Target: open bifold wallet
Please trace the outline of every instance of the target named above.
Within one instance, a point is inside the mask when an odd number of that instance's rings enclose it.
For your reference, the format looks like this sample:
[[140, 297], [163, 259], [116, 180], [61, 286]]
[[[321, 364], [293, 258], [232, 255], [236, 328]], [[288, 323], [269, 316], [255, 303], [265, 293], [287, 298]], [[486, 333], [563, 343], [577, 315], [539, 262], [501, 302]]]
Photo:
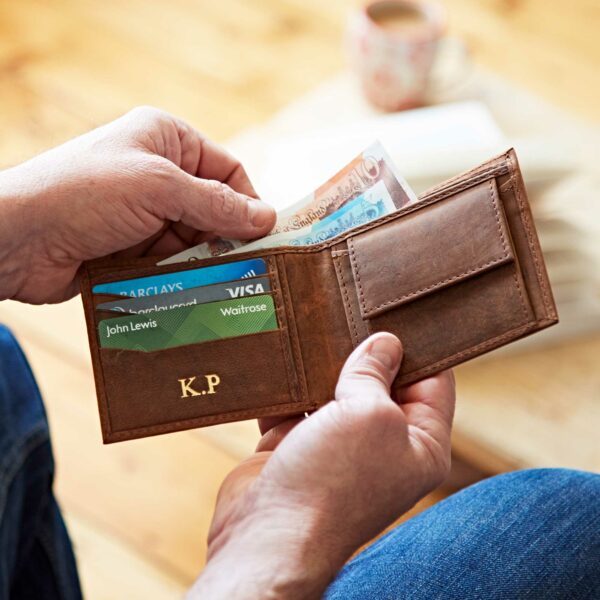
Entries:
[[[314, 410], [332, 399], [340, 369], [353, 348], [372, 333], [386, 330], [401, 338], [405, 357], [394, 385], [402, 386], [458, 364], [558, 322], [557, 314], [516, 155], [512, 150], [424, 193], [418, 201], [317, 245], [287, 246], [158, 267], [157, 256], [131, 260], [101, 259], [85, 264], [82, 288], [104, 443], [108, 443], [232, 421], [277, 415], [291, 415]], [[247, 260], [260, 259], [265, 293], [253, 304], [252, 331], [241, 328], [215, 339], [155, 350], [106, 347], [103, 340], [110, 334], [114, 340], [127, 325], [127, 316], [97, 307], [120, 297], [102, 291], [112, 289], [109, 283], [171, 273], [184, 277], [189, 270]], [[99, 323], [115, 318], [115, 325], [99, 332]], [[154, 327], [151, 313], [145, 316], [147, 327]], [[236, 315], [235, 299], [226, 308]]]

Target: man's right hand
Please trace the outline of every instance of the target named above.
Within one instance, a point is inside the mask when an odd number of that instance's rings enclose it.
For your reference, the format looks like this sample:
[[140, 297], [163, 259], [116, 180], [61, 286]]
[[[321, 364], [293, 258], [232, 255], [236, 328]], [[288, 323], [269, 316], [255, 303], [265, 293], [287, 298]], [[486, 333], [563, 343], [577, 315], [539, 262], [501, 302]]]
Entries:
[[228, 476], [221, 489], [209, 537], [208, 565], [191, 592], [192, 596], [250, 598], [262, 597], [301, 598], [319, 597], [336, 573], [355, 550], [371, 539], [445, 479], [450, 465], [450, 435], [455, 399], [453, 374], [447, 371], [402, 389], [398, 398], [391, 399], [390, 387], [401, 362], [402, 348], [398, 339], [391, 334], [379, 333], [368, 339], [353, 352], [343, 368], [336, 390], [335, 399], [307, 418], [281, 419], [261, 422], [263, 436], [254, 456], [245, 461]]

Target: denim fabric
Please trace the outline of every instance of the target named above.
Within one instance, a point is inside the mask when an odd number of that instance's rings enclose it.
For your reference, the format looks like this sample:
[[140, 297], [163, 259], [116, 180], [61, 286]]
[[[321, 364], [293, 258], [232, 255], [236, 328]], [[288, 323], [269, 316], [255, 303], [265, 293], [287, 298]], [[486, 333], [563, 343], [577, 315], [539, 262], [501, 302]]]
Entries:
[[459, 492], [391, 531], [348, 563], [327, 590], [326, 600], [381, 599], [458, 599], [506, 600], [539, 599], [559, 600], [600, 599], [600, 475], [560, 469], [537, 469], [511, 473], [486, 480]]
[[46, 416], [39, 391], [24, 355], [9, 330], [0, 325], [0, 598], [18, 600], [63, 600], [80, 599], [81, 595], [75, 562], [67, 532], [52, 492], [54, 466]]

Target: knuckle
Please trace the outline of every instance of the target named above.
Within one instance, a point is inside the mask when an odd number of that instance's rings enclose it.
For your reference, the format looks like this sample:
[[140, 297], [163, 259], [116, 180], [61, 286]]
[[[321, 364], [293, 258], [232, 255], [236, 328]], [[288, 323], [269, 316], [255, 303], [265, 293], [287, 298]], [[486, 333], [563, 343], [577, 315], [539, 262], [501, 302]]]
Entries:
[[[169, 161], [156, 155], [147, 155], [136, 167], [142, 179], [141, 182], [147, 189], [163, 195], [167, 192], [172, 192], [176, 181], [177, 172], [173, 164]], [[171, 194], [173, 200], [178, 196], [175, 194]]]
[[373, 360], [363, 360], [352, 369], [355, 376], [365, 379], [374, 380], [385, 385], [386, 385], [386, 378], [382, 371], [381, 365]]
[[340, 420], [344, 422], [347, 428], [352, 429], [356, 427], [363, 429], [366, 428], [370, 430], [382, 431], [391, 426], [395, 427], [398, 417], [397, 408], [386, 395], [380, 392], [374, 391], [372, 392], [358, 393], [353, 393], [347, 396], [343, 402], [337, 403], [340, 408]]
[[149, 122], [159, 122], [169, 118], [168, 113], [158, 108], [148, 105], [141, 105], [134, 108], [128, 113], [130, 117], [136, 120], [141, 120]]
[[226, 185], [217, 181], [208, 181], [211, 210], [211, 215], [215, 220], [220, 221], [225, 217], [230, 220], [240, 220], [248, 214], [248, 210], [244, 203], [240, 202], [233, 190]]
[[336, 389], [336, 397], [339, 399], [350, 398], [358, 396], [363, 398], [368, 395], [370, 398], [379, 397], [389, 399], [389, 392], [388, 385], [385, 379], [377, 369], [362, 365], [354, 368], [344, 374], [339, 380]]

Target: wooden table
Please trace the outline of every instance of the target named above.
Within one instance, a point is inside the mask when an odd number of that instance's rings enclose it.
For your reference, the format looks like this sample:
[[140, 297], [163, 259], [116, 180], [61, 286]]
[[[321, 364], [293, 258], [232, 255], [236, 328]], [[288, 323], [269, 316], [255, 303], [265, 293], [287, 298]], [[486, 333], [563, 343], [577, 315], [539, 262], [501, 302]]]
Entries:
[[[110, 0], [22, 0], [0, 4], [0, 165], [7, 166], [104, 122], [139, 104], [155, 104], [182, 116], [219, 141], [226, 140], [245, 127], [268, 119], [275, 111], [343, 67], [341, 40], [345, 15], [354, 3], [341, 0], [267, 0], [253, 3], [242, 0], [173, 0], [168, 3]], [[114, 598], [117, 587], [121, 598], [175, 598], [195, 577], [204, 561], [204, 543], [215, 495], [222, 478], [254, 442], [256, 434], [252, 424], [240, 424], [105, 447], [101, 445], [89, 361], [79, 300], [51, 308], [0, 303], [0, 319], [16, 329], [29, 355], [47, 403], [58, 467], [57, 490], [74, 537], [87, 598]], [[495, 471], [515, 466], [553, 464], [590, 467], [598, 463], [592, 444], [581, 443], [595, 434], [593, 423], [597, 416], [599, 339], [588, 339], [518, 357], [475, 362], [458, 370], [461, 392], [455, 440], [455, 451], [484, 470]], [[453, 0], [446, 3], [451, 11], [451, 32], [463, 36], [481, 63], [584, 117], [599, 119], [597, 66], [600, 61], [600, 46], [597, 41], [598, 3], [594, 0], [575, 0], [569, 4], [557, 0]]]

